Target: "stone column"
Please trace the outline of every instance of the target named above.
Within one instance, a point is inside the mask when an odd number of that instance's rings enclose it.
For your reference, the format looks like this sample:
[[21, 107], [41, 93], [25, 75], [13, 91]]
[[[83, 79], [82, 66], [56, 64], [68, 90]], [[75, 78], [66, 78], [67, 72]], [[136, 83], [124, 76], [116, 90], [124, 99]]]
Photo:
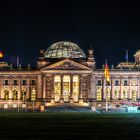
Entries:
[[132, 81], [131, 77], [129, 77], [129, 94], [128, 98], [131, 99], [132, 99], [132, 89], [131, 85]]
[[90, 98], [96, 99], [96, 90], [97, 92], [96, 85], [96, 80], [95, 75], [92, 75], [90, 81]]
[[70, 75], [70, 99], [73, 99], [73, 75]]
[[110, 87], [111, 86], [110, 99], [111, 101], [113, 98], [113, 77], [111, 77], [111, 81], [110, 85], [111, 83]]
[[64, 98], [63, 97], [63, 75], [61, 75], [61, 88], [60, 99]]
[[137, 80], [138, 84], [138, 90], [137, 95], [137, 99], [140, 99], [140, 75], [138, 78], [138, 82]]
[[46, 97], [46, 76], [44, 74], [43, 79], [43, 99], [47, 98]]
[[[42, 75], [41, 74], [37, 76], [37, 98], [43, 98], [42, 91]], [[44, 82], [44, 81], [43, 80], [43, 82]]]
[[2, 77], [0, 75], [0, 101], [2, 99], [2, 95], [1, 97], [2, 91], [2, 85], [3, 87], [2, 81]]
[[0, 96], [0, 100], [4, 99], [3, 98], [3, 96], [2, 96], [4, 91], [3, 86], [4, 88], [4, 83], [3, 85], [4, 81], [3, 82], [4, 78], [2, 75], [0, 78], [0, 94], [1, 92]]
[[124, 78], [120, 77], [120, 91], [119, 98], [122, 99], [123, 93], [123, 87], [122, 89], [123, 85], [123, 79]]
[[54, 95], [55, 97], [54, 92], [54, 79], [55, 75], [53, 74], [51, 74], [51, 94], [53, 99], [55, 98]]
[[31, 93], [30, 90], [31, 92], [30, 85], [30, 77], [28, 75], [27, 82], [27, 99], [30, 98], [31, 98]]
[[106, 90], [107, 86], [106, 85], [106, 81], [104, 77], [103, 78], [103, 83], [102, 96], [102, 100], [106, 98]]
[[21, 76], [17, 78], [19, 79], [18, 82], [19, 86], [18, 95], [18, 99], [21, 99], [22, 101], [22, 96], [21, 85], [22, 77]]
[[89, 100], [90, 96], [90, 78], [86, 78], [87, 88], [87, 97]]
[[82, 99], [82, 79], [83, 79], [81, 75], [79, 75], [80, 84], [79, 89], [80, 93], [79, 94], [79, 98]]
[[10, 76], [8, 78], [9, 83], [8, 81], [9, 87], [9, 100], [12, 100], [13, 96], [13, 92], [12, 87], [13, 89], [13, 82], [12, 84], [13, 80], [13, 78], [14, 77]]
[[112, 99], [114, 99], [115, 95], [115, 90], [114, 92], [115, 87], [114, 89], [115, 81], [115, 76], [112, 80]]

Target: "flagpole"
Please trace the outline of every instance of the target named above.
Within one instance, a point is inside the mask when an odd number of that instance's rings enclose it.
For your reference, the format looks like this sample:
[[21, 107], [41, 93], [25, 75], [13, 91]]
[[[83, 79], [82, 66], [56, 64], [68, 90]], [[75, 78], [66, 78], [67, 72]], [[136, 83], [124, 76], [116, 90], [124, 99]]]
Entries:
[[19, 56], [17, 56], [17, 68], [19, 64]]
[[126, 61], [128, 64], [128, 49], [126, 49]]
[[106, 82], [106, 112], [108, 112], [108, 106], [107, 93], [107, 80]]
[[[106, 95], [106, 112], [108, 112], [108, 107], [107, 94], [107, 79], [106, 82], [106, 91], [105, 89]], [[107, 58], [105, 63], [107, 64]]]

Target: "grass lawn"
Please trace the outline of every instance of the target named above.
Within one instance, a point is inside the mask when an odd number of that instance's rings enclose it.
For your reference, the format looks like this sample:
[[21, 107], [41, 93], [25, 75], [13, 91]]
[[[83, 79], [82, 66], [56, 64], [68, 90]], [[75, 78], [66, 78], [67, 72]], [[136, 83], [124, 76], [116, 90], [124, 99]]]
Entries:
[[129, 139], [136, 140], [134, 139], [140, 140], [140, 114], [126, 113], [111, 113], [107, 114], [103, 113], [104, 114], [86, 113], [64, 113], [60, 112], [62, 113], [0, 113], [0, 140], [12, 139], [14, 140], [18, 139], [35, 140], [41, 139], [46, 140], [58, 139], [60, 140], [67, 139], [71, 140], [76, 139], [81, 139], [90, 140], [88, 139], [97, 140], [111, 139], [114, 140], [131, 140]]

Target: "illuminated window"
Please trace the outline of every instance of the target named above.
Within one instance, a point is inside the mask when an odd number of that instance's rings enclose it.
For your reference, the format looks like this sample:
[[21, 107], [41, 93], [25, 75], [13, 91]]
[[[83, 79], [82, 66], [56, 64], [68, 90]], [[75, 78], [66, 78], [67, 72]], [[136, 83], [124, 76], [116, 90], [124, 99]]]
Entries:
[[25, 103], [26, 97], [26, 90], [24, 90], [26, 89], [22, 90], [22, 99]]
[[132, 93], [132, 101], [136, 101], [137, 99], [137, 94], [136, 90], [133, 90]]
[[123, 93], [123, 99], [126, 100], [127, 100], [128, 96], [127, 90], [124, 90]]
[[31, 101], [35, 101], [36, 99], [36, 90], [33, 88], [31, 92]]
[[4, 92], [4, 100], [8, 100], [9, 98], [9, 92], [10, 91], [6, 90]]
[[97, 92], [97, 101], [101, 101], [102, 99], [101, 89], [98, 89]]
[[73, 95], [74, 101], [78, 102], [76, 101], [78, 101], [79, 93], [79, 76], [78, 75], [74, 75], [73, 78]]
[[132, 83], [133, 86], [136, 86], [136, 80], [133, 80]]
[[63, 97], [65, 102], [68, 102], [69, 101], [70, 93], [70, 76], [68, 75], [64, 75], [63, 80]]
[[117, 90], [115, 90], [114, 97], [114, 99], [117, 99], [115, 100], [119, 99], [119, 91]]
[[13, 100], [17, 100], [18, 98], [18, 91], [14, 90], [13, 93]]
[[54, 80], [54, 88], [55, 100], [56, 102], [60, 100], [61, 88], [61, 79], [60, 75], [55, 75]]
[[107, 88], [107, 96], [106, 94], [107, 97], [108, 102], [110, 99], [110, 90], [111, 89]]

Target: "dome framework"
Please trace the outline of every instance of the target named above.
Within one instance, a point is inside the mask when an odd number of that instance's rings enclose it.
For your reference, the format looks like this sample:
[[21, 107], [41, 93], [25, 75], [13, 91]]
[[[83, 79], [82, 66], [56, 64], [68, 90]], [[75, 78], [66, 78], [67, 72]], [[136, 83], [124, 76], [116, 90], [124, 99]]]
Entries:
[[81, 49], [77, 44], [70, 42], [66, 42], [67, 41], [63, 42], [58, 42], [53, 44], [49, 47], [45, 53], [45, 57], [48, 58], [86, 58], [85, 54], [84, 53]]

